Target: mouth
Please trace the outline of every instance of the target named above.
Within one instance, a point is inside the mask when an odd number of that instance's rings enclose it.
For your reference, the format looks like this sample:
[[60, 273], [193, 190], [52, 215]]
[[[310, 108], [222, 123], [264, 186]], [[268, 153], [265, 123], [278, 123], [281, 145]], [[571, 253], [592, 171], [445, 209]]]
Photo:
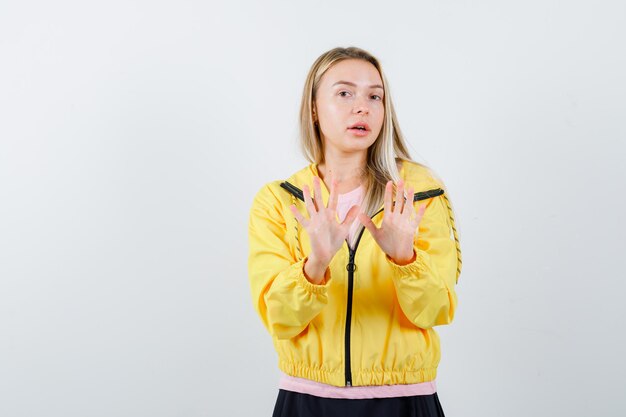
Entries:
[[370, 129], [367, 123], [362, 122], [358, 122], [348, 127], [348, 130], [366, 131], [370, 131]]

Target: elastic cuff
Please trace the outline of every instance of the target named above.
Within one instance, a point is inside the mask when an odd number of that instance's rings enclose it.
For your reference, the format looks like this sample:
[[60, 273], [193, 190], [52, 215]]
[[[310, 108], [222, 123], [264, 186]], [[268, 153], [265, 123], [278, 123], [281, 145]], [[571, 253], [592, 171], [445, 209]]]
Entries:
[[323, 283], [319, 284], [313, 284], [312, 282], [308, 281], [304, 273], [304, 266], [305, 262], [308, 256], [300, 261], [299, 272], [297, 276], [297, 280], [298, 284], [305, 288], [309, 292], [316, 294], [326, 294], [331, 276], [330, 273], [330, 267], [327, 267], [324, 277]]
[[385, 256], [387, 260], [392, 266], [395, 269], [399, 272], [403, 274], [407, 274], [414, 273], [425, 270], [423, 259], [424, 252], [420, 249], [414, 249], [415, 259], [411, 262], [405, 265], [400, 265], [396, 263], [393, 259], [386, 254]]

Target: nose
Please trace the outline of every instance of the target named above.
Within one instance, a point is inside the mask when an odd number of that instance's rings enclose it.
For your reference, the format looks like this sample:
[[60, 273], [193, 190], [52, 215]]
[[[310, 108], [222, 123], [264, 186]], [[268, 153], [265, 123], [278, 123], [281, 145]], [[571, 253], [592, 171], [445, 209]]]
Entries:
[[369, 113], [369, 109], [364, 99], [358, 99], [355, 101], [355, 105], [353, 111], [358, 114], [367, 114]]

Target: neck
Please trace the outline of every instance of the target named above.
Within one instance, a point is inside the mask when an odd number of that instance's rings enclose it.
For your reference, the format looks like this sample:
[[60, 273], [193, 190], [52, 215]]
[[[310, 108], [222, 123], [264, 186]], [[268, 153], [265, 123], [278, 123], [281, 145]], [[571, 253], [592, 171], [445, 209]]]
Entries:
[[360, 185], [365, 185], [367, 180], [366, 171], [366, 162], [367, 154], [364, 152], [359, 154], [341, 155], [325, 154], [325, 160], [317, 166], [321, 179], [325, 182], [327, 186], [330, 186], [330, 176], [334, 177], [338, 182], [338, 193], [344, 193], [350, 191], [356, 188]]

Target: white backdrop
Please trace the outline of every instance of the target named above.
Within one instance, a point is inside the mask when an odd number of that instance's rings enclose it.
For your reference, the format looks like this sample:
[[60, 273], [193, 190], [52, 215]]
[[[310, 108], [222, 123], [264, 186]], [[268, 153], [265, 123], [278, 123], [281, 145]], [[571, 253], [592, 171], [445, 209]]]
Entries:
[[246, 271], [248, 213], [253, 196], [265, 182], [286, 177], [307, 163], [297, 149], [297, 115], [304, 79], [311, 64], [323, 52], [336, 46], [359, 46], [377, 55], [386, 71], [402, 129], [415, 159], [434, 168], [447, 184], [455, 206], [464, 264], [458, 287], [459, 307], [453, 325], [441, 327], [442, 359], [437, 380], [440, 399], [447, 416], [624, 416], [624, 316], [625, 183], [626, 7], [622, 1], [551, 1], [287, 2], [125, 1], [2, 1], [0, 11], [0, 415], [9, 417], [270, 416], [277, 393], [278, 369], [271, 340], [252, 308]]

